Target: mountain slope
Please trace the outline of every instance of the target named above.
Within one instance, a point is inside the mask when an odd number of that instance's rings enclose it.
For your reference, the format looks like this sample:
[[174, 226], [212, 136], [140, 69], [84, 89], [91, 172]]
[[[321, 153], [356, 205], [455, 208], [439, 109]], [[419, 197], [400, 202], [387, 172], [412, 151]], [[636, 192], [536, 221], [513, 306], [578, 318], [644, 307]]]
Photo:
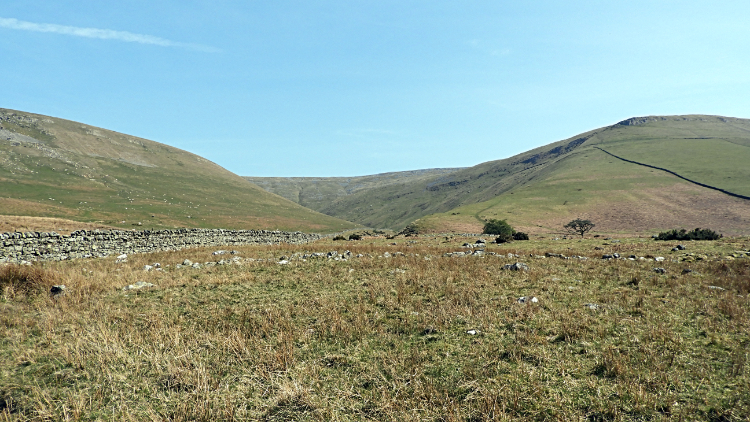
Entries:
[[247, 180], [270, 192], [286, 198], [306, 207], [317, 210], [324, 209], [333, 201], [360, 191], [367, 191], [377, 188], [381, 188], [401, 184], [418, 183], [439, 176], [451, 174], [463, 168], [437, 168], [431, 169], [383, 173], [374, 175], [351, 177], [243, 177]]
[[71, 121], [7, 109], [0, 109], [0, 214], [57, 217], [130, 228], [139, 223], [145, 228], [191, 227], [300, 230], [328, 232], [351, 228], [354, 224], [312, 211], [264, 190], [215, 164], [198, 156], [167, 145]]
[[[505, 159], [487, 162], [470, 168], [416, 182], [405, 182], [356, 192], [317, 209], [325, 213], [373, 227], [401, 228], [412, 221], [431, 214], [439, 214], [419, 221], [425, 229], [467, 231], [476, 229], [484, 218], [504, 218], [532, 229], [554, 230], [560, 222], [583, 213], [594, 213], [611, 222], [603, 225], [618, 230], [648, 230], [710, 220], [717, 229], [721, 224], [732, 232], [748, 231], [750, 215], [747, 211], [750, 201], [734, 198], [688, 182], [666, 172], [617, 159], [605, 153], [609, 152], [625, 159], [666, 169], [692, 180], [740, 195], [750, 196], [750, 120], [712, 116], [692, 115], [632, 118], [611, 126], [591, 131]], [[650, 211], [630, 223], [615, 216], [644, 208]], [[594, 211], [594, 204], [614, 204], [607, 210]], [[711, 214], [712, 209], [721, 210], [722, 216]], [[514, 212], [525, 217], [514, 217]]]

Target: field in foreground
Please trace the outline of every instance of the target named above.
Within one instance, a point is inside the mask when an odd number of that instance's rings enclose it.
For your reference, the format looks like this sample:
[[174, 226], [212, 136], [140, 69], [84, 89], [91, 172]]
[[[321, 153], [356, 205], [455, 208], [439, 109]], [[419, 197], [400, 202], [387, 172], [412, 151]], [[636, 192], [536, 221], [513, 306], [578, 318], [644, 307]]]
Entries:
[[[486, 247], [497, 256], [444, 257], [472, 238], [423, 237], [337, 242], [327, 240], [302, 246], [237, 247], [238, 254], [214, 256], [208, 249], [131, 256], [121, 264], [113, 258], [0, 268], [1, 272], [28, 276], [29, 282], [0, 282], [0, 420], [488, 420], [746, 420], [750, 415], [750, 369], [746, 368], [750, 344], [750, 238], [730, 238], [709, 242], [686, 242], [687, 250], [671, 252], [678, 242], [658, 242], [641, 237], [620, 240], [534, 238], [530, 241]], [[350, 260], [297, 259], [293, 254], [351, 250]], [[200, 263], [242, 256], [239, 264], [176, 268], [187, 258]], [[601, 260], [602, 253], [634, 255], [644, 260]], [[52, 299], [48, 292], [52, 284], [66, 284], [68, 293]], [[148, 289], [123, 291], [122, 287], [141, 280], [156, 285]], [[504, 264], [526, 262], [529, 271], [501, 270]], [[546, 253], [589, 257], [585, 260], [543, 257]], [[144, 264], [161, 263], [162, 271], [143, 271]], [[518, 303], [521, 296], [538, 298], [537, 302]]]

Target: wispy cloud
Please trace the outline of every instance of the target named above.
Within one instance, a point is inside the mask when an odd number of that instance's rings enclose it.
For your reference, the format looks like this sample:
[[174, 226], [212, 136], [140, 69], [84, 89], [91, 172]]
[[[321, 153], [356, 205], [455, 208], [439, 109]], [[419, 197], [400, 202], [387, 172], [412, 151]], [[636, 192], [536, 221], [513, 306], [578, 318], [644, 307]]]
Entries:
[[0, 17], [0, 27], [4, 28], [29, 31], [51, 33], [98, 39], [123, 41], [167, 47], [173, 47], [184, 48], [208, 52], [218, 52], [221, 51], [213, 47], [196, 44], [177, 42], [162, 38], [149, 35], [106, 29], [67, 26], [55, 24], [27, 22], [12, 18], [4, 18]]

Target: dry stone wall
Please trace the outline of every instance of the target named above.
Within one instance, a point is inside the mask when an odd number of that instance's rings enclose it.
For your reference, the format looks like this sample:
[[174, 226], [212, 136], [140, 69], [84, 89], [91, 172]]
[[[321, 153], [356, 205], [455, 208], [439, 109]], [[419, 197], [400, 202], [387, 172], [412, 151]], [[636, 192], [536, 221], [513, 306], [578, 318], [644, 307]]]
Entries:
[[81, 258], [102, 257], [113, 255], [156, 252], [197, 247], [286, 243], [301, 244], [320, 239], [323, 235], [291, 232], [256, 230], [189, 229], [165, 230], [124, 231], [116, 230], [81, 230], [73, 232], [69, 235], [63, 235], [52, 232], [0, 233], [0, 262], [45, 261], [56, 261]]

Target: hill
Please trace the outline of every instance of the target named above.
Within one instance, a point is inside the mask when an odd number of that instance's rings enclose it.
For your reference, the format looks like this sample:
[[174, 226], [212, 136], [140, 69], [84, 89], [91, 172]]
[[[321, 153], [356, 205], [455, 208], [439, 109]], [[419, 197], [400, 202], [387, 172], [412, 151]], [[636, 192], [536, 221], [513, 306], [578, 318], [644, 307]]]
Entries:
[[395, 185], [414, 183], [419, 183], [436, 177], [451, 174], [463, 168], [438, 168], [430, 169], [396, 172], [392, 172], [356, 177], [253, 177], [247, 176], [243, 178], [269, 191], [306, 207], [316, 210], [324, 209], [337, 199], [362, 191], [367, 191], [378, 188], [385, 188]]
[[400, 229], [416, 219], [421, 230], [466, 232], [480, 229], [485, 218], [507, 218], [510, 223], [533, 232], [559, 230], [563, 223], [578, 216], [590, 216], [602, 230], [639, 232], [683, 226], [692, 227], [705, 226], [731, 233], [746, 233], [750, 231], [750, 201], [706, 187], [710, 186], [738, 196], [750, 197], [750, 120], [715, 116], [692, 115], [688, 116], [654, 116], [628, 119], [614, 125], [591, 131], [505, 159], [486, 162], [476, 166], [417, 181], [407, 181], [358, 191], [317, 208], [321, 212], [368, 226]]
[[352, 228], [354, 224], [307, 209], [293, 202], [266, 191], [204, 158], [164, 144], [71, 121], [0, 108], [0, 215], [54, 217], [126, 228], [162, 228], [185, 227], [294, 230], [328, 232]]

